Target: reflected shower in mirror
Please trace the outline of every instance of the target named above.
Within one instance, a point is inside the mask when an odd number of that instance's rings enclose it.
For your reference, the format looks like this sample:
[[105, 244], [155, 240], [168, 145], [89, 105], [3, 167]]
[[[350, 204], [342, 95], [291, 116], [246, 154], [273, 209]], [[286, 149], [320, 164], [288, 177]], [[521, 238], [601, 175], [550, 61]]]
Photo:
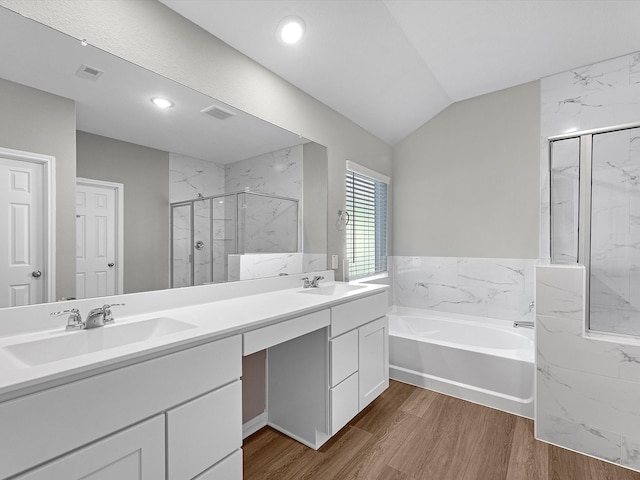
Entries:
[[[253, 221], [262, 216], [262, 228], [244, 228], [245, 241], [266, 241], [274, 228], [281, 229], [275, 218], [297, 223], [282, 252], [265, 251], [242, 255], [235, 237], [233, 250], [225, 247], [215, 252], [225, 269], [208, 274], [207, 280], [215, 282], [293, 272], [290, 255], [300, 255], [295, 264], [310, 271], [326, 269], [326, 205], [327, 157], [326, 148], [71, 37], [0, 7], [0, 143], [0, 157], [19, 158], [25, 152], [52, 159], [54, 175], [45, 175], [39, 186], [56, 217], [24, 218], [41, 229], [32, 239], [14, 236], [25, 252], [42, 251], [41, 259], [8, 288], [13, 292], [0, 307], [77, 297], [156, 290], [171, 287], [171, 204], [245, 192], [297, 200], [296, 221], [290, 213], [280, 213], [277, 206], [260, 201], [262, 212], [250, 208]], [[159, 110], [151, 98], [167, 98], [173, 105]], [[257, 264], [266, 264], [254, 255], [268, 255], [269, 269], [258, 272]], [[9, 268], [14, 262], [6, 247], [3, 253], [7, 260], [2, 268]], [[195, 255], [187, 253], [185, 259], [197, 271]], [[34, 281], [46, 286], [38, 298]], [[227, 270], [230, 262], [237, 266], [232, 274]], [[234, 222], [241, 220], [236, 206]], [[76, 188], [80, 177], [84, 188]], [[187, 249], [195, 249], [198, 238]], [[238, 221], [235, 232], [243, 230]]]

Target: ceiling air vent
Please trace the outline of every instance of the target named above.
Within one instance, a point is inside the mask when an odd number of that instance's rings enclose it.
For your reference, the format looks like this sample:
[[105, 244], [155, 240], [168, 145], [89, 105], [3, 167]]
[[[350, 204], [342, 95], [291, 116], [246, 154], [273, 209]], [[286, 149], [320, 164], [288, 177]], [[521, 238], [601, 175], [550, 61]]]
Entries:
[[200, 111], [204, 114], [213, 117], [217, 119], [223, 120], [235, 115], [235, 113], [218, 106], [214, 105], [206, 108]]
[[96, 68], [83, 64], [76, 72], [75, 76], [93, 81], [96, 81], [104, 72]]

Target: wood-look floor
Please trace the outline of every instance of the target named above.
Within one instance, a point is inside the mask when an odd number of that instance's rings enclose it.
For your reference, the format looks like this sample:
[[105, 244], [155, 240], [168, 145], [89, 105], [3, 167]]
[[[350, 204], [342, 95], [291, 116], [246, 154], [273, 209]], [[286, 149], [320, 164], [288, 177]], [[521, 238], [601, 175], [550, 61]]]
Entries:
[[315, 451], [267, 427], [247, 438], [244, 444], [244, 480], [350, 480], [355, 479], [380, 480], [640, 480], [640, 474], [632, 471], [535, 440], [533, 436], [533, 421], [398, 382], [392, 381], [389, 389], [354, 419], [319, 450]]

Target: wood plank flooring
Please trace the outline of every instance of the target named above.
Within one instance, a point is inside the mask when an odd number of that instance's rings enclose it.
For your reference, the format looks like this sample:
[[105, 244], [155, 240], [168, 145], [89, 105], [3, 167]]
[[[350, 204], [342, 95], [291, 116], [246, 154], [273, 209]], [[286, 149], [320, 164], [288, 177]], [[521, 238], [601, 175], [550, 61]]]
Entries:
[[385, 392], [318, 451], [310, 449], [268, 427], [247, 438], [244, 444], [244, 480], [557, 480], [640, 480], [640, 474], [632, 471], [535, 440], [533, 436], [533, 421], [398, 382], [392, 381], [389, 389]]

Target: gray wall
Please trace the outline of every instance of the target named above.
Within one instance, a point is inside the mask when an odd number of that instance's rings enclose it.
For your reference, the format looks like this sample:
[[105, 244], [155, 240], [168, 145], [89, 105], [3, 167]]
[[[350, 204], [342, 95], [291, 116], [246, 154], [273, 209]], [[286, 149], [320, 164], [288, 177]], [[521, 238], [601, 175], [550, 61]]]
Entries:
[[344, 232], [334, 228], [338, 210], [344, 209], [345, 201], [344, 175], [346, 158], [391, 176], [391, 147], [318, 101], [156, 1], [111, 0], [107, 1], [77, 0], [0, 0], [1, 5], [78, 38], [86, 38], [90, 44], [142, 66], [311, 140], [328, 147], [328, 252], [340, 254], [340, 266], [344, 255]]
[[327, 224], [324, 220], [327, 216], [327, 147], [313, 143], [308, 143], [303, 146], [303, 199], [302, 203], [303, 209], [303, 253], [327, 253]]
[[55, 156], [56, 178], [56, 298], [75, 296], [75, 166], [76, 145], [75, 103], [70, 100], [11, 82], [0, 79], [0, 146], [17, 150]]
[[539, 202], [539, 163], [540, 91], [539, 82], [533, 82], [453, 104], [394, 147], [393, 186], [393, 254], [400, 256], [445, 256], [501, 258], [538, 258]]
[[169, 288], [169, 153], [84, 132], [77, 131], [77, 176], [81, 177], [124, 184], [124, 294]]

